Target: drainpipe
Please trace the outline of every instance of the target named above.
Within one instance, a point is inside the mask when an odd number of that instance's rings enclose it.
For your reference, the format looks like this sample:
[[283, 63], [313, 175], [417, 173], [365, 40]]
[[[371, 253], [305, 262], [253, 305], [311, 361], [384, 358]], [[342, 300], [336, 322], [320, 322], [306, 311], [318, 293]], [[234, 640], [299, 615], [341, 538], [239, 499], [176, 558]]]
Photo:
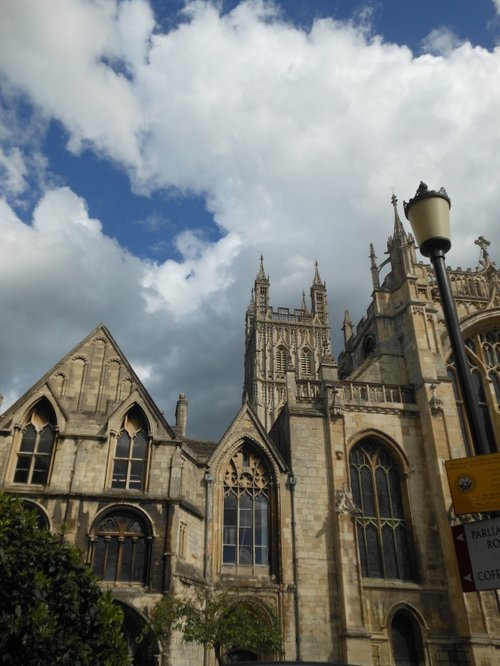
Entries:
[[301, 629], [300, 624], [299, 601], [298, 570], [297, 548], [296, 541], [296, 522], [295, 518], [296, 514], [295, 507], [295, 489], [297, 481], [296, 477], [294, 475], [290, 475], [287, 482], [291, 492], [291, 512], [292, 550], [293, 572], [293, 578], [295, 590], [294, 595], [294, 611], [295, 621], [296, 643], [296, 661], [302, 661], [301, 654]]

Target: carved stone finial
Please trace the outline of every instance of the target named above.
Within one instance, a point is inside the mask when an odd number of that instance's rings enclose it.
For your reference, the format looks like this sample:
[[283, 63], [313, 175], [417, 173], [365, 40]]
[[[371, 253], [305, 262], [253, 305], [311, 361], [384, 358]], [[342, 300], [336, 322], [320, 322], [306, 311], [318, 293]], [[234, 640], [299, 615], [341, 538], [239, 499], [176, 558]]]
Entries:
[[344, 416], [344, 412], [343, 391], [336, 386], [328, 390], [328, 397], [329, 409], [330, 413], [333, 418], [339, 418]]
[[429, 401], [429, 405], [432, 413], [434, 417], [435, 416], [443, 412], [443, 401], [437, 397], [437, 384], [430, 384], [431, 397]]

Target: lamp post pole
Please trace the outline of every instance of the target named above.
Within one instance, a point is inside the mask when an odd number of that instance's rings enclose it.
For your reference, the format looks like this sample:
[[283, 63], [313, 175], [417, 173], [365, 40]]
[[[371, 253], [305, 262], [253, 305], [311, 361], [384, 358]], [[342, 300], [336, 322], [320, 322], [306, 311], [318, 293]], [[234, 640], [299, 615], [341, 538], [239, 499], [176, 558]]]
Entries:
[[479, 409], [478, 400], [473, 387], [471, 374], [450, 283], [445, 264], [445, 255], [451, 246], [449, 220], [450, 199], [443, 188], [437, 192], [428, 190], [427, 185], [421, 183], [414, 198], [404, 205], [405, 215], [409, 220], [421, 252], [425, 257], [429, 257], [434, 268], [447, 328], [468, 423], [476, 454], [486, 454], [490, 451]]

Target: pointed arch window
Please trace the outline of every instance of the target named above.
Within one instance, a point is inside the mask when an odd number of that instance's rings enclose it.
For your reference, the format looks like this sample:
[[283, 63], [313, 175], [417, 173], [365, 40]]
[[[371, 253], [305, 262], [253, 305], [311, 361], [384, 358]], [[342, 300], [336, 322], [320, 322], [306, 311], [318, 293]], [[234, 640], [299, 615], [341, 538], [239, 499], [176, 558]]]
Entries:
[[[471, 374], [472, 383], [479, 408], [479, 413], [491, 452], [497, 452], [494, 432], [498, 425], [500, 402], [500, 332], [497, 327], [477, 332], [467, 337], [465, 343]], [[474, 453], [473, 443], [468, 430], [467, 421], [465, 417], [463, 403], [456, 377], [453, 357], [450, 357], [448, 365], [448, 374], [452, 381], [466, 450], [469, 456]]]
[[226, 466], [224, 473], [224, 508], [223, 531], [223, 564], [267, 566], [270, 562], [269, 532], [270, 514], [270, 478], [268, 469], [261, 457], [246, 443], [233, 456]]
[[276, 372], [279, 373], [284, 374], [286, 371], [287, 354], [285, 346], [280, 345], [277, 349], [276, 354]]
[[301, 374], [303, 376], [312, 375], [312, 351], [308, 348], [304, 348], [301, 352], [300, 362]]
[[47, 485], [51, 466], [57, 429], [57, 424], [54, 410], [48, 400], [42, 399], [31, 410], [21, 431], [21, 440], [17, 456], [16, 467], [14, 475], [14, 482], [35, 485]]
[[148, 526], [144, 518], [133, 510], [122, 509], [109, 512], [97, 522], [92, 531], [92, 536], [90, 542], [90, 560], [93, 570], [97, 577], [104, 581], [138, 583], [144, 583], [146, 579], [150, 542]]
[[148, 425], [142, 412], [136, 405], [126, 413], [122, 426], [117, 438], [113, 463], [113, 471], [111, 484], [112, 488], [119, 488], [135, 490], [143, 490], [145, 486], [146, 473], [149, 450]]
[[410, 580], [414, 578], [413, 556], [411, 552], [403, 498], [401, 473], [393, 457], [382, 444], [373, 439], [364, 440], [353, 447], [350, 456], [350, 470], [351, 486], [354, 504], [360, 512], [356, 519], [359, 554], [363, 577]]

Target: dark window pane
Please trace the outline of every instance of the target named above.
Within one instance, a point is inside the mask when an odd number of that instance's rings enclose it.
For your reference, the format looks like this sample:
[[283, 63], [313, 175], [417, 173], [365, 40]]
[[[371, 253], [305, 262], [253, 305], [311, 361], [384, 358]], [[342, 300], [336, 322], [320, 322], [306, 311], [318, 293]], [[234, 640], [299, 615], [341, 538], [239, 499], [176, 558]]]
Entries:
[[244, 565], [248, 565], [252, 564], [252, 546], [240, 546], [239, 551], [239, 564]]
[[236, 546], [232, 545], [224, 545], [223, 550], [223, 563], [232, 564], [236, 563]]
[[27, 483], [29, 476], [29, 471], [31, 463], [32, 457], [30, 456], [24, 456], [20, 455], [18, 458], [16, 470], [14, 478], [14, 483]]
[[142, 489], [143, 480], [144, 472], [144, 462], [140, 461], [134, 461], [131, 463], [131, 467], [129, 483], [129, 488], [134, 489]]
[[40, 433], [38, 445], [37, 452], [46, 454], [50, 456], [52, 452], [52, 447], [54, 439], [54, 434], [50, 426], [45, 426]]
[[130, 436], [126, 431], [122, 431], [118, 439], [116, 447], [116, 451], [115, 456], [121, 458], [129, 458], [130, 442]]
[[366, 533], [367, 555], [369, 576], [374, 577], [382, 577], [382, 570], [380, 556], [379, 544], [377, 530], [373, 524], [367, 525], [365, 531]]
[[255, 552], [256, 564], [262, 565], [266, 565], [269, 563], [268, 560], [268, 548], [264, 546], [258, 546], [255, 548]]
[[45, 484], [47, 480], [48, 476], [48, 470], [50, 459], [46, 456], [38, 456], [38, 455], [34, 457], [34, 467], [31, 480], [32, 484]]
[[145, 434], [141, 429], [135, 436], [133, 441], [133, 445], [132, 458], [138, 459], [145, 460], [146, 456], [146, 451], [147, 439]]
[[113, 474], [112, 483], [112, 487], [117, 488], [126, 488], [126, 478], [128, 465], [128, 461], [119, 460], [115, 460]]
[[144, 575], [146, 559], [146, 543], [144, 539], [138, 539], [135, 541], [134, 552], [134, 557], [133, 568], [131, 576], [131, 580], [137, 582], [144, 582]]
[[389, 481], [391, 500], [392, 513], [392, 517], [399, 518], [404, 518], [404, 510], [401, 492], [401, 485], [399, 475], [395, 469], [391, 469], [389, 476]]
[[387, 477], [385, 469], [378, 467], [376, 470], [377, 495], [379, 507], [379, 512], [381, 517], [390, 517], [391, 513]]
[[359, 549], [359, 553], [361, 565], [362, 576], [367, 578], [368, 574], [368, 567], [366, 547], [365, 538], [365, 533], [363, 525], [358, 521], [357, 527], [358, 543]]
[[20, 451], [25, 452], [32, 452], [34, 451], [37, 433], [35, 428], [32, 424], [28, 425], [23, 434], [22, 440], [21, 442]]
[[111, 581], [115, 580], [117, 566], [118, 550], [119, 543], [116, 538], [112, 538], [107, 544], [107, 549], [105, 567], [103, 574], [103, 580]]
[[372, 478], [370, 469], [365, 466], [361, 470], [362, 503], [363, 513], [367, 516], [375, 516], [375, 506], [373, 494]]
[[121, 557], [120, 568], [118, 573], [117, 580], [121, 581], [126, 582], [131, 580], [131, 570], [133, 550], [133, 546], [132, 539], [128, 538], [121, 543]]
[[359, 508], [361, 507], [361, 499], [358, 469], [351, 463], [350, 477], [351, 479], [351, 486], [353, 501], [354, 505]]
[[98, 578], [103, 578], [103, 571], [105, 555], [106, 545], [103, 537], [97, 539], [97, 541], [94, 546], [93, 570]]
[[382, 529], [383, 552], [385, 571], [384, 573], [386, 578], [398, 578], [398, 572], [396, 550], [394, 539], [394, 534], [392, 528], [385, 524]]

